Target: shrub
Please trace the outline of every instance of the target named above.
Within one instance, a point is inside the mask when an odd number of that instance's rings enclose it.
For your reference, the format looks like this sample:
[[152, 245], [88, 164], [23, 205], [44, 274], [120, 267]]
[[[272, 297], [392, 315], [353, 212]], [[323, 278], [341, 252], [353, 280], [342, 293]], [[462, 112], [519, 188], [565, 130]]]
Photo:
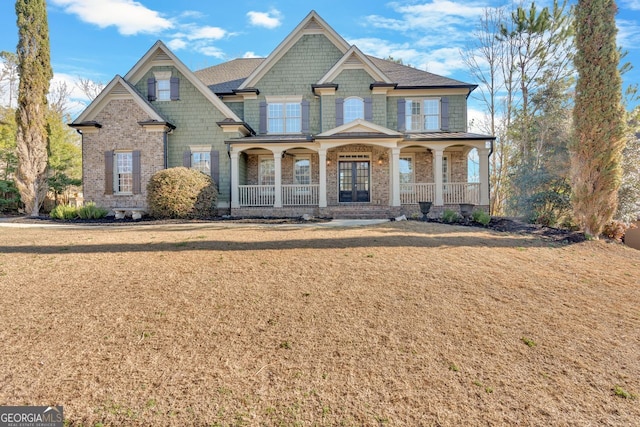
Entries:
[[451, 223], [456, 222], [460, 219], [458, 213], [452, 210], [448, 209], [445, 209], [442, 215], [442, 218], [443, 222], [447, 223]]
[[77, 208], [73, 206], [65, 205], [57, 205], [50, 213], [50, 217], [52, 218], [66, 220], [73, 219], [77, 218]]
[[18, 190], [16, 187], [14, 182], [10, 180], [0, 180], [0, 212], [18, 212], [20, 205], [21, 198]]
[[602, 234], [608, 238], [616, 241], [621, 242], [627, 230], [631, 228], [636, 228], [635, 224], [631, 224], [629, 225], [617, 220], [613, 220], [604, 226]]
[[82, 207], [77, 210], [77, 215], [82, 219], [97, 219], [104, 218], [108, 214], [108, 210], [104, 208], [96, 206], [95, 202], [88, 202]]
[[213, 216], [217, 198], [217, 190], [210, 177], [198, 171], [184, 167], [177, 167], [159, 171], [152, 176], [147, 187], [147, 202], [150, 216], [157, 218], [204, 218]]
[[475, 210], [472, 214], [472, 218], [474, 222], [478, 223], [486, 227], [489, 223], [491, 219], [491, 216], [487, 213], [481, 210]]

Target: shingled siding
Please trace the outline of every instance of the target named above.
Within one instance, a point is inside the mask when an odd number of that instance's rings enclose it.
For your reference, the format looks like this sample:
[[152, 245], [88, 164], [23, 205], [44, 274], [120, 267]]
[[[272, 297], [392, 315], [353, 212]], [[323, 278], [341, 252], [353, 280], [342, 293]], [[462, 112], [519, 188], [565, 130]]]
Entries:
[[230, 197], [230, 160], [226, 153], [227, 149], [224, 140], [233, 136], [223, 134], [222, 130], [216, 123], [225, 119], [224, 115], [193, 85], [180, 73], [174, 67], [154, 67], [136, 84], [136, 88], [146, 97], [147, 93], [147, 79], [153, 76], [153, 71], [172, 71], [172, 76], [180, 78], [180, 99], [176, 101], [152, 101], [153, 106], [177, 128], [168, 136], [168, 156], [167, 163], [168, 167], [183, 166], [183, 152], [189, 150], [189, 146], [211, 146], [211, 150], [219, 150], [219, 203], [228, 204]]
[[[467, 108], [466, 97], [463, 95], [441, 95], [449, 97], [449, 131], [454, 132], [467, 132], [467, 115], [466, 106]], [[387, 115], [387, 128], [397, 130], [398, 128], [397, 118], [398, 104], [398, 99], [405, 97], [388, 97], [386, 106], [388, 114]], [[374, 106], [374, 118], [375, 116], [375, 104]]]
[[[127, 207], [146, 208], [146, 184], [152, 175], [164, 167], [163, 154], [163, 132], [148, 132], [137, 122], [149, 120], [148, 115], [132, 100], [111, 100], [94, 119], [103, 126], [96, 132], [84, 132], [83, 137], [83, 189], [85, 201], [91, 201], [99, 205], [110, 209]], [[136, 195], [105, 195], [105, 152], [114, 150], [132, 151], [139, 150], [141, 154], [141, 193]]]
[[339, 85], [336, 97], [345, 98], [354, 96], [362, 98], [372, 98], [373, 104], [373, 122], [381, 126], [386, 126], [386, 104], [384, 101], [384, 96], [380, 97], [379, 95], [373, 96], [370, 89], [370, 85], [375, 80], [364, 70], [343, 70], [333, 81]]
[[287, 51], [284, 55], [263, 77], [255, 86], [260, 90], [258, 101], [245, 104], [245, 119], [253, 129], [259, 129], [259, 101], [264, 101], [265, 96], [300, 95], [310, 102], [310, 132], [314, 134], [320, 133], [320, 100], [316, 99], [311, 89], [311, 85], [319, 81], [334, 64], [342, 57], [342, 53], [323, 35], [305, 35]]

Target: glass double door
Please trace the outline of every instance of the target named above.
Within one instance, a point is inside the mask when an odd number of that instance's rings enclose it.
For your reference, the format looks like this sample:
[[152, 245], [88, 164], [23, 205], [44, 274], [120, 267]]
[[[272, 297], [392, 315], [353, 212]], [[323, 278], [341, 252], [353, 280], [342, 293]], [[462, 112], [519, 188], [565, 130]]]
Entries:
[[370, 161], [339, 161], [339, 202], [370, 202]]

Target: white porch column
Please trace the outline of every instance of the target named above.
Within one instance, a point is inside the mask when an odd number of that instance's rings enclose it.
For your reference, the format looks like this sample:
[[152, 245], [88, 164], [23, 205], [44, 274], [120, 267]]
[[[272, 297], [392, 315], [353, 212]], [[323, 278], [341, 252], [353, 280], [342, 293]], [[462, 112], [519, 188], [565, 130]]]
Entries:
[[326, 149], [322, 149], [318, 151], [319, 159], [319, 207], [322, 208], [327, 207], [327, 187], [326, 182], [327, 178], [326, 163], [327, 153]]
[[433, 149], [434, 171], [435, 197], [434, 206], [444, 206], [443, 195], [443, 153], [444, 149], [439, 148], [437, 149]]
[[488, 159], [490, 151], [488, 148], [478, 149], [479, 165], [480, 194], [480, 205], [489, 205], [489, 159]]
[[399, 165], [400, 151], [400, 147], [391, 148], [391, 163], [390, 163], [392, 178], [392, 185], [391, 192], [392, 206], [401, 206], [400, 191], [400, 170]]
[[281, 151], [273, 151], [274, 158], [275, 178], [274, 185], [275, 183], [275, 193], [274, 208], [282, 208], [282, 153]]
[[239, 199], [239, 153], [234, 151], [230, 151], [231, 167], [231, 198], [231, 208], [240, 208]]

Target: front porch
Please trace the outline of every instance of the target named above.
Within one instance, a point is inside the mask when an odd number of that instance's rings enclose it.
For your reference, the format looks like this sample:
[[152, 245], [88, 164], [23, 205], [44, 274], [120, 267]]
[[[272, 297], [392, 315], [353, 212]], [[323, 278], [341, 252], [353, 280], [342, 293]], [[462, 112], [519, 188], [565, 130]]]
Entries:
[[[230, 153], [232, 168], [232, 194], [231, 215], [243, 216], [295, 217], [307, 214], [315, 217], [386, 218], [402, 215], [413, 216], [420, 215], [418, 203], [424, 201], [432, 202], [434, 215], [447, 209], [458, 210], [460, 204], [472, 204], [481, 209], [488, 209], [488, 149], [482, 146], [414, 144], [402, 146], [374, 141], [347, 143], [341, 140], [340, 145], [323, 143], [274, 144], [246, 147], [233, 146]], [[468, 182], [468, 155], [472, 148], [478, 148], [480, 160], [480, 182]], [[481, 171], [484, 164], [486, 171]]]

